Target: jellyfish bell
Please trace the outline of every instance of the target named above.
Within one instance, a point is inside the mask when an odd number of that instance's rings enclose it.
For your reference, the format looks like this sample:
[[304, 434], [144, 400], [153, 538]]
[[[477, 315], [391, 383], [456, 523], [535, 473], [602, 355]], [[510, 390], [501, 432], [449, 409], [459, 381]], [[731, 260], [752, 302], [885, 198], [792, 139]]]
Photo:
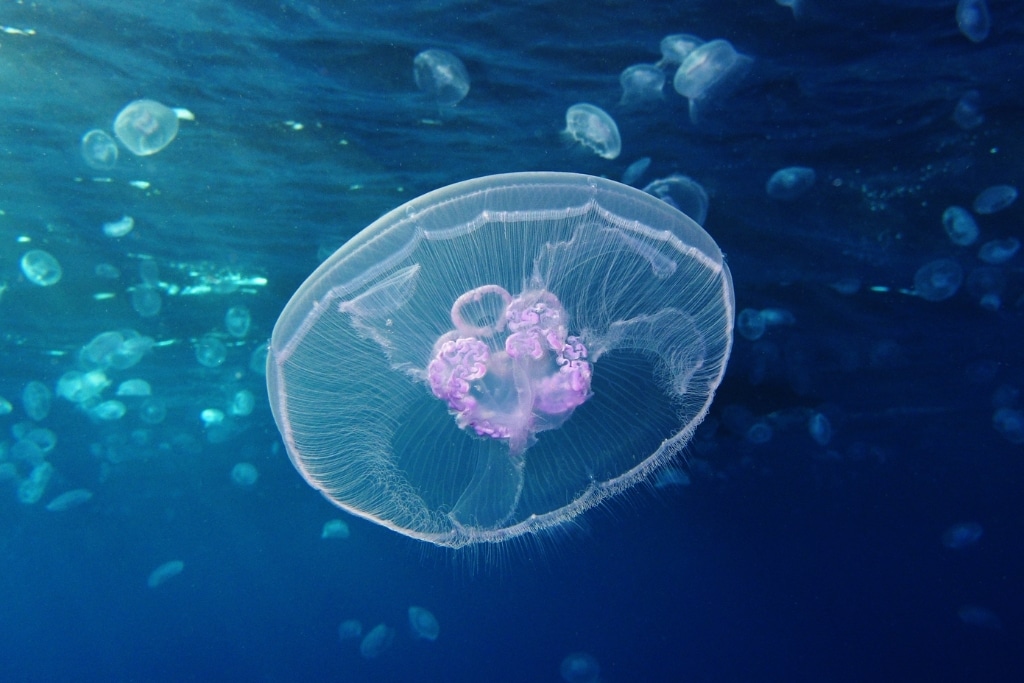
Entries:
[[707, 412], [731, 350], [734, 320], [731, 276], [717, 245], [697, 223], [654, 196], [609, 180], [568, 173], [519, 173], [474, 179], [431, 192], [381, 217], [326, 260], [295, 293], [276, 322], [267, 358], [268, 394], [291, 461], [305, 479], [338, 507], [411, 537], [447, 547], [500, 542], [568, 524], [577, 515], [649, 478], [677, 456]]

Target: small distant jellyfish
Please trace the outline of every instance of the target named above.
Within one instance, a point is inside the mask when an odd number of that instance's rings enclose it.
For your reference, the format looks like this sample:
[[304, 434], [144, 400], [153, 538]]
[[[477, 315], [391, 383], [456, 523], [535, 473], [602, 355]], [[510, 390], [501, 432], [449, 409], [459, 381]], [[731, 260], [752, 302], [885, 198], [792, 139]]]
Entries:
[[162, 308], [162, 298], [159, 292], [154, 288], [148, 285], [142, 285], [131, 288], [130, 300], [132, 308], [140, 317], [149, 318], [158, 315]]
[[115, 238], [122, 237], [128, 234], [133, 230], [135, 223], [133, 217], [125, 215], [120, 220], [104, 223], [102, 230], [106, 236]]
[[967, 210], [958, 206], [950, 206], [942, 213], [942, 221], [944, 229], [952, 243], [961, 246], [968, 246], [977, 241], [980, 232], [975, 220]]
[[182, 572], [184, 568], [184, 562], [179, 560], [173, 560], [164, 563], [159, 566], [150, 573], [147, 579], [147, 584], [149, 588], [156, 588]]
[[697, 104], [703, 100], [725, 93], [739, 82], [749, 69], [752, 62], [750, 58], [737, 52], [728, 41], [719, 39], [703, 44], [690, 53], [678, 68], [673, 79], [673, 86], [678, 93], [690, 100], [690, 118], [695, 124], [699, 118]]
[[704, 188], [695, 180], [687, 176], [676, 173], [664, 178], [656, 179], [646, 186], [642, 190], [656, 197], [674, 207], [692, 219], [697, 223], [703, 225], [706, 219], [709, 205], [708, 195]]
[[235, 306], [228, 309], [225, 315], [225, 326], [229, 334], [233, 337], [241, 339], [247, 335], [251, 324], [251, 315], [247, 307], [243, 306]]
[[983, 534], [983, 527], [979, 524], [975, 522], [961, 522], [951, 526], [942, 534], [942, 542], [945, 547], [955, 550], [961, 550], [974, 545], [978, 542]]
[[600, 668], [596, 659], [588, 653], [578, 652], [566, 656], [561, 663], [560, 672], [563, 680], [567, 683], [596, 683], [600, 674]]
[[231, 471], [231, 479], [234, 484], [241, 488], [251, 488], [257, 482], [259, 474], [256, 468], [251, 463], [245, 462], [240, 462], [235, 464]]
[[3, 397], [0, 397], [0, 415], [5, 415], [10, 414], [13, 410], [13, 406], [10, 401]]
[[983, 190], [975, 199], [973, 205], [974, 211], [980, 215], [989, 215], [1004, 210], [1014, 203], [1018, 196], [1018, 191], [1015, 187], [1008, 185], [996, 185]]
[[621, 152], [621, 140], [618, 128], [612, 117], [603, 110], [593, 105], [584, 103], [577, 103], [568, 108], [566, 112], [566, 128], [563, 133], [567, 138], [573, 140], [590, 149], [599, 156], [606, 159], [616, 159]]
[[774, 435], [774, 430], [768, 423], [762, 420], [758, 420], [751, 425], [747, 430], [745, 434], [746, 439], [750, 444], [761, 445], [770, 442]]
[[736, 326], [736, 331], [743, 337], [748, 340], [755, 341], [763, 336], [767, 327], [765, 320], [760, 311], [748, 308], [740, 311], [737, 317]]
[[208, 334], [196, 341], [194, 348], [196, 358], [200, 365], [211, 368], [215, 368], [223, 364], [227, 356], [227, 347], [214, 335]]
[[362, 634], [362, 625], [360, 621], [355, 619], [349, 619], [339, 623], [338, 632], [339, 640], [344, 641], [359, 638]]
[[17, 497], [19, 502], [26, 505], [32, 505], [38, 502], [42, 497], [54, 473], [54, 468], [50, 463], [45, 461], [37, 464], [33, 467], [28, 477], [19, 484], [17, 492]]
[[46, 385], [37, 381], [29, 381], [23, 389], [22, 398], [23, 408], [28, 416], [33, 420], [37, 422], [41, 421], [47, 417], [51, 408], [52, 398], [52, 393]]
[[799, 17], [802, 11], [802, 0], [776, 0], [776, 3], [780, 6], [790, 8], [795, 18]]
[[963, 282], [963, 269], [956, 261], [946, 258], [941, 258], [924, 265], [914, 275], [914, 293], [927, 301], [937, 302], [945, 300], [953, 296], [959, 289]]
[[1016, 444], [1024, 444], [1024, 412], [1007, 407], [1001, 407], [994, 412], [992, 420], [993, 426], [998, 433], [1011, 443]]
[[201, 411], [200, 418], [206, 428], [222, 424], [225, 418], [223, 411], [216, 409], [209, 408]]
[[87, 489], [80, 488], [67, 491], [57, 496], [46, 505], [46, 510], [52, 512], [63, 512], [79, 506], [87, 502], [92, 499], [93, 493]]
[[651, 163], [651, 157], [642, 157], [629, 165], [623, 173], [621, 180], [622, 183], [628, 185], [635, 185], [643, 175], [649, 167]]
[[410, 606], [408, 610], [408, 618], [411, 631], [414, 638], [432, 641], [436, 641], [439, 635], [439, 623], [436, 618], [430, 611], [425, 608], [417, 606]]
[[814, 184], [816, 180], [816, 173], [812, 168], [795, 166], [781, 169], [775, 172], [767, 182], [766, 187], [766, 192], [771, 198], [783, 201], [793, 201], [807, 192]]
[[136, 378], [123, 381], [119, 385], [116, 391], [116, 395], [121, 396], [150, 396], [152, 392], [150, 385], [146, 380]]
[[62, 269], [58, 261], [46, 251], [35, 249], [25, 253], [21, 259], [20, 264], [21, 269], [26, 278], [33, 284], [41, 286], [51, 286], [59, 282], [62, 276]]
[[961, 96], [956, 105], [953, 114], [953, 119], [957, 126], [964, 130], [971, 130], [978, 127], [984, 122], [985, 118], [981, 110], [980, 99], [980, 93], [974, 89], [966, 92]]
[[251, 414], [255, 406], [255, 397], [249, 390], [240, 390], [234, 395], [230, 409], [231, 415], [242, 417]]
[[992, 630], [998, 630], [1002, 628], [1002, 623], [998, 616], [991, 610], [983, 606], [972, 604], [967, 604], [960, 607], [957, 612], [958, 616], [965, 625]]
[[470, 88], [470, 81], [468, 73], [462, 61], [452, 53], [439, 49], [429, 49], [418, 53], [414, 59], [414, 79], [418, 88], [432, 97], [440, 107], [453, 107], [466, 97]]
[[139, 418], [144, 422], [151, 425], [159, 424], [165, 419], [167, 411], [165, 402], [158, 398], [149, 398], [144, 401], [139, 409]]
[[118, 148], [113, 138], [103, 130], [95, 129], [84, 134], [81, 140], [81, 154], [87, 165], [98, 170], [110, 170], [115, 166], [118, 158]]
[[997, 265], [1005, 263], [1011, 259], [1019, 251], [1021, 244], [1017, 238], [1010, 237], [1005, 239], [989, 241], [982, 245], [978, 253], [978, 258], [984, 262], [993, 265]]
[[130, 102], [117, 116], [114, 123], [115, 135], [128, 150], [138, 156], [152, 155], [164, 149], [176, 137], [179, 126], [179, 117], [172, 109], [156, 101], [143, 99]]
[[678, 66], [695, 50], [705, 43], [701, 38], [688, 34], [672, 34], [663, 38], [660, 43], [660, 50], [662, 57], [658, 64], [659, 67]]
[[827, 416], [819, 412], [815, 412], [809, 417], [807, 425], [808, 433], [815, 442], [821, 446], [827, 446], [831, 441], [833, 432], [831, 423]]
[[985, 0], [960, 0], [956, 9], [956, 21], [961, 33], [971, 41], [977, 43], [984, 41], [989, 35], [991, 28], [991, 21], [988, 8]]
[[126, 407], [122, 402], [115, 400], [107, 400], [89, 409], [89, 414], [99, 420], [111, 422], [121, 419], [126, 414]]
[[160, 283], [159, 274], [159, 267], [155, 260], [145, 259], [139, 262], [139, 276], [144, 284], [154, 288], [158, 287]]
[[385, 624], [381, 623], [368, 632], [360, 644], [360, 654], [367, 659], [373, 659], [381, 655], [391, 647], [395, 635], [394, 630]]
[[1001, 305], [1001, 297], [1006, 285], [1006, 277], [1002, 269], [989, 266], [982, 266], [972, 270], [966, 279], [966, 287], [969, 293], [978, 301], [982, 308], [993, 311], [998, 310]]
[[350, 535], [350, 529], [346, 522], [340, 519], [332, 519], [324, 523], [321, 534], [321, 539], [347, 539]]
[[620, 83], [623, 92], [620, 104], [626, 106], [632, 106], [655, 102], [663, 99], [663, 90], [666, 79], [664, 72], [656, 66], [651, 64], [637, 64], [626, 68], [620, 75]]

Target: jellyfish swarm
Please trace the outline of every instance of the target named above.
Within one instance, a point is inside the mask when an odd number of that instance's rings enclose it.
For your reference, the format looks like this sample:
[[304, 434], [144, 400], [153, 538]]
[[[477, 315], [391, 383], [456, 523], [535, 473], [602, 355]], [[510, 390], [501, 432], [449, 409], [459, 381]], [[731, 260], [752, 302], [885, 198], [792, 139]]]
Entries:
[[293, 464], [308, 482], [339, 507], [411, 537], [449, 547], [506, 540], [566, 524], [582, 512], [654, 475], [678, 454], [706, 414], [732, 346], [734, 300], [730, 273], [716, 244], [699, 225], [663, 201], [613, 181], [576, 174], [524, 173], [479, 178], [437, 190], [394, 210], [368, 227], [322, 264], [293, 296], [275, 325], [267, 360], [268, 391], [273, 412]]

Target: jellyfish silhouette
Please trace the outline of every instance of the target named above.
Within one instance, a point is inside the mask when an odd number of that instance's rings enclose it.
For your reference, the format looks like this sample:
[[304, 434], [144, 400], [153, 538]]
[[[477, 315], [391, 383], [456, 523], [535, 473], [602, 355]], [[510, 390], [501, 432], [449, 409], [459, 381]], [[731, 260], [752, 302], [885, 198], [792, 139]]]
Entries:
[[675, 459], [707, 412], [732, 348], [734, 299], [730, 273], [715, 242], [698, 224], [666, 203], [639, 190], [604, 179], [568, 173], [521, 173], [473, 179], [428, 193], [381, 217], [326, 260], [294, 294], [275, 325], [267, 358], [268, 391], [273, 413], [294, 466], [313, 487], [342, 509], [406, 535], [442, 546], [494, 543], [564, 525], [584, 511], [652, 476]]

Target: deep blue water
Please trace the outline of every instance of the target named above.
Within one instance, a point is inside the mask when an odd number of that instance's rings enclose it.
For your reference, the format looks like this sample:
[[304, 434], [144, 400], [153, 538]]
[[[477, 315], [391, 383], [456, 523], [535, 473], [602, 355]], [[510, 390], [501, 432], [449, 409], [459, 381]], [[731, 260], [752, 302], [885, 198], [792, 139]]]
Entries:
[[[54, 388], [84, 345], [101, 331], [133, 329], [159, 342], [134, 368], [108, 372], [114, 381], [144, 377], [169, 410], [162, 424], [144, 424], [134, 402], [121, 420], [101, 423], [59, 396], [40, 425], [56, 433], [52, 479], [39, 503], [19, 503], [16, 481], [0, 481], [0, 681], [354, 680], [359, 681], [560, 681], [559, 664], [570, 651], [592, 652], [606, 681], [1019, 680], [1024, 671], [1024, 449], [993, 429], [994, 409], [1020, 410], [1024, 373], [1024, 256], [997, 267], [1005, 281], [998, 310], [984, 310], [966, 287], [940, 303], [909, 295], [916, 269], [937, 257], [952, 258], [971, 274], [980, 242], [1024, 234], [1024, 204], [978, 219], [982, 240], [970, 247], [954, 246], [942, 230], [941, 213], [997, 183], [1024, 187], [1024, 5], [991, 0], [992, 34], [977, 44], [957, 31], [954, 1], [806, 2], [799, 17], [769, 0], [666, 2], [539, 0], [488, 2], [108, 1], [5, 4], [0, 37], [0, 392], [15, 408], [0, 420], [5, 461], [27, 419], [20, 397], [29, 380]], [[753, 341], [739, 337], [709, 420], [688, 452], [691, 486], [628, 495], [541, 542], [473, 555], [440, 551], [351, 517], [349, 540], [321, 540], [323, 522], [342, 515], [310, 488], [287, 461], [265, 399], [264, 377], [248, 366], [289, 297], [323, 258], [384, 212], [436, 187], [485, 174], [527, 170], [576, 171], [618, 179], [630, 162], [652, 157], [644, 182], [678, 171], [697, 179], [711, 196], [706, 228], [728, 254], [739, 309], [785, 308], [796, 320]], [[754, 60], [750, 74], [696, 125], [670, 86], [657, 107], [621, 109], [618, 73], [631, 64], [656, 61], [661, 37], [679, 32], [726, 39]], [[122, 155], [109, 173], [88, 168], [79, 153], [81, 134], [110, 125], [123, 105], [143, 96], [194, 112], [169, 147], [150, 157]], [[466, 100], [441, 112], [412, 83], [412, 57], [429, 47], [448, 49], [464, 60], [473, 83]], [[580, 100], [600, 105], [617, 118], [623, 154], [609, 162], [561, 140], [565, 108]], [[252, 312], [252, 328], [217, 369], [199, 366], [191, 345], [208, 332], [223, 333], [225, 310], [242, 304]], [[347, 618], [396, 627], [394, 646], [372, 662], [336, 634]], [[818, 183], [793, 204], [769, 200], [763, 187], [774, 169], [811, 165]], [[159, 316], [141, 318], [130, 305], [143, 260], [158, 264], [163, 302]], [[63, 265], [63, 280], [45, 289], [25, 280], [18, 261], [28, 248], [46, 249]], [[226, 406], [240, 389], [258, 397], [253, 414], [205, 429], [199, 412]], [[442, 625], [437, 643], [411, 639], [405, 613], [413, 603], [430, 607]], [[965, 131], [951, 120], [956, 101], [968, 90], [977, 90], [985, 123]], [[980, 541], [959, 551], [943, 547], [947, 527], [969, 520], [984, 527]], [[56, 494], [75, 487], [93, 490], [91, 501], [60, 514], [44, 509]], [[749, 443], [736, 415], [762, 418], [774, 428], [769, 443]], [[804, 427], [811, 410], [829, 415], [835, 435], [824, 447]], [[228, 473], [238, 461], [252, 462], [261, 476], [250, 490], [233, 485]], [[154, 567], [177, 558], [185, 570], [155, 589], [145, 583]], [[126, 214], [136, 219], [131, 234], [112, 240], [101, 226]], [[991, 618], [980, 625], [957, 616], [966, 605], [984, 608]], [[858, 291], [842, 295], [832, 285], [854, 277]], [[118, 269], [116, 280], [96, 276], [98, 263]]]

